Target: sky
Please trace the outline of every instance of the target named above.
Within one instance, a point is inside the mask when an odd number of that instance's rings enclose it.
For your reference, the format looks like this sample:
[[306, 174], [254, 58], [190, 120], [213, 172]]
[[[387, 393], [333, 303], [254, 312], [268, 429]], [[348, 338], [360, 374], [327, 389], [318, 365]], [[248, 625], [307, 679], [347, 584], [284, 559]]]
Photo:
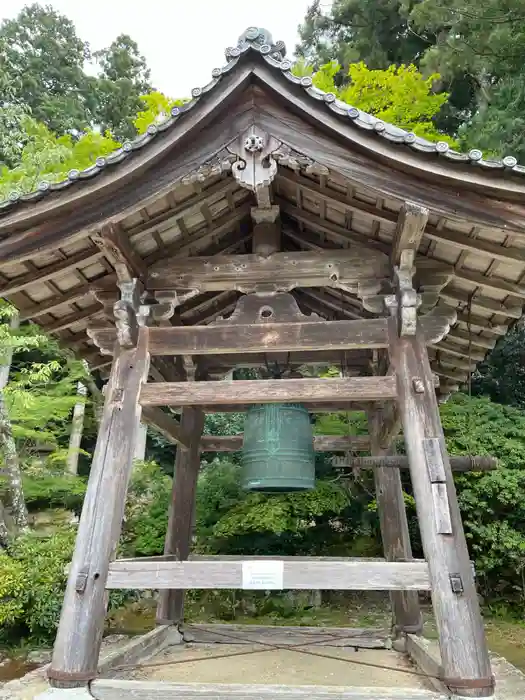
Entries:
[[[289, 54], [293, 52], [297, 39], [297, 28], [312, 0], [188, 0], [140, 0], [135, 3], [125, 0], [41, 0], [42, 5], [51, 4], [55, 10], [69, 17], [75, 24], [79, 37], [90, 44], [91, 50], [107, 47], [118, 34], [127, 33], [136, 41], [152, 72], [152, 85], [172, 98], [188, 95], [193, 87], [202, 87], [210, 80], [212, 68], [224, 65], [224, 48], [236, 44], [238, 36], [248, 27], [254, 25], [266, 28], [272, 33], [274, 41], [284, 40]], [[0, 19], [13, 18], [27, 4], [28, 0], [0, 0]]]

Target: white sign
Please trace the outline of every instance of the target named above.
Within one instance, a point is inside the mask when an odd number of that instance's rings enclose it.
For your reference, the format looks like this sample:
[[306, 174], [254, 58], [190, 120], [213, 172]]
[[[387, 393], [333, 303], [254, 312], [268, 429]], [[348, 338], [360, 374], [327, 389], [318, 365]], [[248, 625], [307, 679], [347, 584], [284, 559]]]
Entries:
[[284, 562], [276, 560], [253, 560], [242, 562], [242, 588], [256, 590], [283, 590]]

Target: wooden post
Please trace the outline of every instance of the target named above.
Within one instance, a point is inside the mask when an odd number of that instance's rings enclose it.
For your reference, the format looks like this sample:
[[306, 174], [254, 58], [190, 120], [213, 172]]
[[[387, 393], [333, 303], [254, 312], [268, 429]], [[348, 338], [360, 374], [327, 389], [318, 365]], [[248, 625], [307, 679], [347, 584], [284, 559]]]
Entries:
[[398, 387], [398, 397], [423, 547], [430, 574], [433, 604], [438, 631], [445, 684], [458, 696], [469, 697], [493, 696], [494, 690], [490, 663], [476, 589], [443, 432], [427, 350], [420, 331], [399, 337], [396, 317], [392, 317], [390, 330], [391, 344], [391, 361], [395, 369]]
[[147, 434], [147, 424], [140, 421], [139, 427], [135, 443], [133, 459], [137, 461], [144, 461], [145, 459], [146, 448]]
[[[190, 551], [197, 482], [200, 460], [200, 438], [202, 434], [204, 423], [204, 413], [200, 408], [190, 406], [183, 408], [180, 423], [181, 429], [190, 437], [190, 445], [188, 449], [180, 445], [177, 448], [168, 526], [166, 536], [164, 551], [165, 555], [174, 555], [177, 560], [184, 560], [188, 558]], [[157, 624], [170, 624], [182, 622], [183, 617], [184, 591], [179, 589], [161, 590], [156, 619]]]
[[77, 384], [77, 394], [81, 400], [76, 403], [74, 407], [66, 466], [67, 472], [74, 475], [78, 475], [78, 466], [80, 447], [83, 433], [85, 412], [85, 398], [87, 394], [87, 388], [80, 380]]
[[144, 327], [138, 331], [138, 341], [136, 347], [115, 346], [115, 353], [108, 384], [99, 432], [81, 517], [50, 669], [47, 674], [54, 687], [80, 687], [95, 677], [103, 631], [107, 600], [105, 589], [110, 561], [114, 556], [120, 534], [136, 436], [140, 418], [139, 394], [142, 383], [147, 379], [149, 362], [148, 343], [148, 329]]
[[[386, 561], [405, 561], [413, 558], [401, 480], [400, 470], [383, 467], [379, 467], [374, 470], [374, 478], [379, 519], [385, 557]], [[393, 619], [393, 627], [394, 638], [411, 633], [420, 634], [422, 630], [422, 620], [417, 591], [390, 591]], [[368, 417], [372, 456], [395, 455], [395, 447], [391, 443], [382, 445], [380, 439], [383, 414], [379, 409], [370, 412]]]

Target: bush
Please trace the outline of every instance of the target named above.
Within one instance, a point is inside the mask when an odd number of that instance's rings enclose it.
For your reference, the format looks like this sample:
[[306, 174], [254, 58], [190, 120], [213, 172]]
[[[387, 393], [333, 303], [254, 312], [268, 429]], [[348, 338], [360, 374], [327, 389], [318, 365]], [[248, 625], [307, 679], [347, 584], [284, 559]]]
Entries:
[[52, 508], [63, 508], [80, 513], [86, 489], [86, 480], [72, 475], [61, 474], [57, 475], [28, 476], [23, 478], [23, 488], [27, 506], [30, 511]]

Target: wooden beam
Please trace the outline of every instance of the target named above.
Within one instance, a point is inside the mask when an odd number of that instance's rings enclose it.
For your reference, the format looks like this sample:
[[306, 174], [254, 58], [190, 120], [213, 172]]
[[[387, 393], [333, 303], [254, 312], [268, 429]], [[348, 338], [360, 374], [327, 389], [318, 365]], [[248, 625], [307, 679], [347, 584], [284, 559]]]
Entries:
[[525, 250], [501, 245], [487, 241], [478, 237], [474, 238], [466, 234], [450, 230], [427, 227], [424, 237], [439, 243], [446, 243], [461, 250], [465, 250], [478, 256], [490, 257], [504, 263], [525, 263]]
[[459, 280], [470, 283], [476, 286], [480, 286], [497, 292], [501, 292], [520, 299], [525, 299], [525, 286], [520, 284], [514, 283], [498, 277], [489, 276], [468, 270], [463, 267], [456, 267], [454, 270], [454, 276]]
[[[387, 561], [407, 561], [412, 559], [412, 551], [400, 470], [388, 470], [381, 464], [388, 454], [395, 454], [395, 444], [381, 443], [383, 416], [382, 412], [377, 406], [368, 411], [368, 423], [370, 435], [371, 452], [378, 464], [374, 471], [374, 478], [376, 497], [384, 555]], [[421, 633], [423, 624], [417, 591], [389, 591], [393, 617], [392, 624], [393, 637], [400, 637], [409, 632]], [[400, 256], [405, 247], [396, 250], [396, 255]], [[406, 235], [401, 231], [401, 237]], [[405, 245], [410, 245], [408, 239]], [[393, 258], [394, 264], [397, 258]]]
[[105, 401], [73, 555], [50, 669], [47, 674], [53, 686], [65, 687], [83, 686], [97, 675], [97, 665], [102, 637], [107, 601], [105, 589], [109, 563], [117, 548], [125, 506], [127, 489], [132, 467], [134, 443], [140, 420], [140, 408], [137, 400], [141, 384], [146, 379], [149, 360], [147, 348], [147, 328], [140, 328], [137, 348], [121, 350], [114, 360], [105, 396]]
[[392, 247], [391, 260], [394, 265], [399, 265], [402, 251], [407, 250], [413, 251], [414, 257], [417, 252], [426, 226], [428, 221], [429, 211], [425, 208], [410, 202], [405, 202], [400, 211], [392, 243]]
[[[472, 698], [490, 694], [492, 674], [481, 614], [452, 473], [439, 413], [432, 373], [425, 344], [420, 334], [402, 338], [398, 336], [396, 319], [392, 318], [390, 359], [398, 381], [399, 402], [407, 453], [423, 548], [432, 583], [432, 600], [443, 658], [444, 675], [449, 679], [446, 684], [452, 692]], [[462, 679], [478, 679], [479, 687], [468, 689], [460, 686]]]
[[[150, 328], [150, 352], [152, 356], [191, 355], [242, 354], [253, 352], [300, 352], [329, 350], [334, 351], [385, 348], [388, 344], [386, 319], [369, 319], [346, 321], [313, 321], [282, 323], [270, 323], [231, 325], [224, 323], [206, 326], [166, 327]], [[110, 354], [113, 350], [115, 339], [115, 332], [113, 328], [89, 328], [88, 334], [103, 353]]]
[[188, 448], [190, 444], [189, 437], [176, 419], [171, 417], [159, 408], [152, 406], [144, 406], [142, 413], [142, 420], [165, 437], [168, 441], [174, 444], [178, 444]]
[[[447, 335], [447, 339], [461, 345], [466, 346], [471, 345], [475, 348], [482, 348], [486, 351], [492, 350], [495, 346], [497, 342], [498, 338], [486, 338], [478, 335], [474, 332], [469, 333], [468, 331], [465, 332], [458, 328], [456, 328]], [[468, 349], [463, 348], [463, 353], [468, 352]]]
[[[357, 435], [359, 436], [344, 436], [316, 435], [314, 438], [314, 450], [317, 452], [356, 451], [360, 450], [365, 451], [370, 448], [370, 443], [369, 436]], [[243, 445], [243, 434], [231, 436], [214, 436], [206, 435], [201, 438], [200, 448], [202, 452], [233, 452], [241, 450]]]
[[477, 295], [472, 296], [465, 291], [453, 288], [449, 285], [440, 292], [440, 297], [446, 302], [451, 302], [455, 306], [458, 302], [464, 305], [469, 305], [480, 308], [495, 314], [518, 319], [522, 317], [522, 304], [517, 303], [511, 304], [505, 304], [489, 298], [477, 296]]
[[74, 312], [58, 319], [48, 324], [41, 324], [42, 329], [46, 332], [50, 333], [54, 333], [74, 325], [82, 321], [86, 321], [102, 314], [104, 311], [99, 302], [79, 311]]
[[133, 248], [128, 233], [124, 232], [119, 225], [113, 223], [109, 223], [102, 226], [100, 233], [94, 239], [95, 243], [108, 255], [112, 261], [119, 281], [128, 281], [134, 278], [145, 280], [147, 273], [147, 265]]
[[[317, 560], [303, 557], [301, 561], [281, 560], [275, 556], [276, 561], [281, 561], [283, 574], [279, 589], [368, 590], [429, 590], [428, 564], [420, 559], [409, 562]], [[243, 588], [243, 571], [246, 579], [246, 565], [254, 560], [243, 562], [241, 557], [236, 560], [178, 561], [118, 560], [111, 563], [106, 588], [111, 589], [186, 589], [197, 588], [202, 589]], [[269, 587], [265, 581], [255, 588], [265, 590]], [[268, 560], [261, 562], [262, 569]]]
[[485, 332], [500, 336], [506, 335], [508, 329], [503, 323], [495, 323], [488, 317], [478, 315], [474, 313], [469, 314], [467, 311], [457, 311], [457, 322], [469, 325], [472, 331], [479, 332]]
[[390, 253], [390, 245], [332, 222], [326, 219], [322, 219], [315, 214], [309, 212], [303, 209], [298, 208], [282, 197], [275, 197], [275, 201], [280, 207], [282, 211], [296, 220], [303, 223], [309, 228], [317, 232], [322, 232], [335, 241], [341, 244], [350, 244], [354, 243], [356, 248], [366, 249], [370, 249], [381, 252], [387, 255]]
[[316, 402], [389, 400], [396, 397], [395, 379], [391, 377], [354, 377], [343, 379], [309, 379], [251, 380], [196, 382], [183, 382], [146, 384], [141, 391], [140, 404], [147, 406], [158, 406], [169, 405], [180, 406], [197, 405], [262, 403], [283, 402], [300, 402], [315, 399]]
[[[400, 455], [395, 456], [353, 457], [349, 459], [341, 458], [335, 462], [337, 468], [344, 469], [373, 469], [380, 468], [409, 469], [408, 457]], [[450, 456], [450, 462], [452, 470], [458, 472], [482, 472], [494, 470], [498, 468], [498, 461], [496, 458], [487, 456], [470, 456]]]
[[270, 285], [271, 289], [287, 291], [296, 287], [310, 287], [352, 285], [371, 279], [375, 280], [389, 275], [387, 256], [375, 251], [370, 251], [357, 246], [348, 250], [312, 252], [308, 251], [275, 253], [267, 258], [253, 254], [224, 256], [164, 259], [150, 268], [146, 287], [151, 291], [181, 289], [197, 289], [201, 292], [212, 291], [237, 290], [248, 293], [255, 291], [257, 286], [263, 284]]
[[[181, 417], [181, 428], [189, 438], [189, 449], [178, 449], [176, 456], [168, 523], [165, 540], [164, 555], [172, 556], [178, 561], [185, 560], [189, 557], [195, 510], [196, 489], [200, 463], [199, 454], [199, 444], [204, 424], [204, 414], [200, 408], [188, 406], [183, 409]], [[175, 624], [183, 621], [184, 591], [174, 584], [160, 593], [156, 616], [156, 624]]]
[[122, 700], [128, 698], [135, 700], [192, 700], [203, 700], [378, 700], [444, 700], [444, 696], [428, 690], [398, 687], [381, 688], [373, 687], [324, 686], [320, 685], [311, 686], [285, 685], [226, 684], [222, 683], [213, 684], [197, 683], [184, 684], [161, 681], [147, 681], [108, 679], [101, 678], [90, 684], [90, 692], [96, 700]]
[[104, 256], [104, 252], [94, 246], [90, 247], [65, 259], [28, 273], [14, 278], [10, 280], [0, 287], [0, 296], [4, 297], [24, 290], [35, 284], [43, 283], [50, 280], [54, 280], [58, 279], [74, 269], [94, 263], [99, 259]]
[[[58, 308], [65, 305], [74, 303], [90, 295], [92, 291], [93, 285], [97, 283], [92, 281], [88, 283], [77, 286], [63, 293], [55, 295], [32, 306], [27, 307], [20, 311], [21, 320], [28, 320], [52, 312]], [[113, 275], [103, 278], [107, 281], [110, 276], [116, 283], [116, 277]]]

